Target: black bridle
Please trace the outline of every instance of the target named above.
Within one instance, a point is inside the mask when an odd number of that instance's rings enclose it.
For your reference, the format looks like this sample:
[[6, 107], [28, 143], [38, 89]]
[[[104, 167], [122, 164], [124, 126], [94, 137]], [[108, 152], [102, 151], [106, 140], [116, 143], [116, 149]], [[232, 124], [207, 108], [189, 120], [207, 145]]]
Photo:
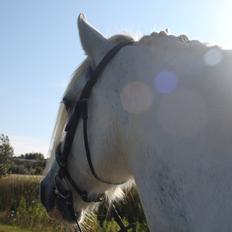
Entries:
[[[58, 145], [55, 156], [56, 156], [56, 160], [59, 167], [57, 175], [55, 177], [55, 190], [56, 196], [60, 205], [60, 208], [64, 207], [69, 215], [70, 221], [76, 222], [78, 227], [79, 231], [82, 231], [78, 223], [76, 215], [74, 210], [73, 203], [72, 193], [68, 186], [67, 180], [69, 182], [84, 202], [99, 202], [103, 201], [104, 197], [104, 193], [99, 194], [93, 198], [90, 198], [87, 191], [81, 189], [76, 183], [70, 174], [67, 167], [67, 163], [73, 142], [75, 134], [79, 122], [82, 118], [83, 124], [84, 146], [85, 146], [86, 156], [92, 175], [99, 181], [106, 184], [112, 185], [116, 185], [123, 184], [122, 182], [118, 183], [112, 183], [103, 179], [97, 175], [92, 162], [90, 150], [88, 140], [87, 125], [88, 115], [88, 101], [93, 87], [99, 78], [102, 72], [106, 66], [112, 59], [122, 47], [133, 44], [133, 41], [123, 41], [118, 44], [114, 47], [105, 55], [101, 61], [94, 70], [90, 73], [90, 77], [83, 89], [80, 96], [79, 100], [77, 101], [71, 116], [65, 128], [66, 134], [63, 143]], [[125, 227], [114, 206], [114, 216], [120, 227], [120, 232], [126, 232], [132, 226]]]

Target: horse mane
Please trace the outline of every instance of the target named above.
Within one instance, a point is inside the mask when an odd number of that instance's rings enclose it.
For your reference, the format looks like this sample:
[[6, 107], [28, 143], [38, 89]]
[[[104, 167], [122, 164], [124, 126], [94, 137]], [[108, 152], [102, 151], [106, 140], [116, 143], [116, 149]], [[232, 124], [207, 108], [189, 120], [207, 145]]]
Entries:
[[191, 40], [186, 36], [188, 35], [182, 34], [177, 36], [169, 34], [168, 33], [167, 31], [160, 31], [159, 33], [157, 32], [153, 32], [149, 35], [146, 35], [142, 37], [138, 40], [138, 44], [141, 45], [154, 47], [158, 49], [164, 49], [171, 48], [171, 50], [178, 48], [189, 49], [188, 52], [192, 51], [193, 52], [200, 51], [198, 52], [203, 53], [212, 48], [223, 49], [217, 45], [213, 45], [196, 40]]

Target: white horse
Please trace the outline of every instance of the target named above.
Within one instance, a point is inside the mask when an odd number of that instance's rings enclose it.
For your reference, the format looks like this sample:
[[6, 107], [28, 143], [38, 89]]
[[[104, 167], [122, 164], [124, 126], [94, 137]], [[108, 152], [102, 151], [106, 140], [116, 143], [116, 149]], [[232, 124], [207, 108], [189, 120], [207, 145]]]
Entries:
[[[162, 32], [143, 37], [131, 46], [124, 46], [105, 68], [93, 89], [89, 101], [89, 117], [88, 122], [89, 144], [92, 154], [92, 161], [97, 174], [103, 179], [113, 183], [128, 182], [133, 179], [137, 186], [150, 230], [155, 232], [184, 231], [192, 232], [232, 231], [232, 87], [232, 51], [227, 51], [215, 46], [209, 47], [197, 41], [191, 41], [185, 36], [170, 36]], [[78, 26], [81, 44], [86, 54], [87, 58], [74, 74], [65, 92], [64, 96], [69, 103], [68, 112], [72, 112], [72, 108], [88, 78], [87, 71], [89, 67], [95, 68], [107, 52], [119, 42], [131, 38], [120, 35], [107, 39], [87, 23], [83, 15], [79, 15]], [[86, 190], [91, 197], [104, 192], [112, 199], [118, 196], [120, 186], [102, 183], [93, 176], [87, 161], [83, 143], [82, 124], [79, 123], [68, 160], [68, 170], [79, 187]], [[57, 146], [63, 139], [65, 125], [69, 117], [61, 103], [51, 147], [51, 165], [48, 167], [49, 171], [42, 184], [41, 193], [45, 205], [53, 216], [61, 218], [61, 215], [51, 197], [54, 185], [54, 177], [58, 167], [53, 157]], [[90, 205], [82, 201], [78, 193], [70, 186], [73, 194], [75, 211], [78, 215]]]

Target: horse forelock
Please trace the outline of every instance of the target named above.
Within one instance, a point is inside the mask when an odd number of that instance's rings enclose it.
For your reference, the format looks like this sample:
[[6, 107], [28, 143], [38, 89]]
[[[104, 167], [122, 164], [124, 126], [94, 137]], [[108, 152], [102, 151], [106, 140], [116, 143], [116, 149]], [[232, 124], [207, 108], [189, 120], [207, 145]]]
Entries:
[[45, 174], [48, 172], [55, 158], [55, 152], [56, 148], [61, 140], [63, 132], [64, 127], [67, 119], [67, 115], [64, 104], [60, 103], [56, 120], [52, 135], [49, 148], [48, 155], [49, 159], [46, 166], [44, 173]]

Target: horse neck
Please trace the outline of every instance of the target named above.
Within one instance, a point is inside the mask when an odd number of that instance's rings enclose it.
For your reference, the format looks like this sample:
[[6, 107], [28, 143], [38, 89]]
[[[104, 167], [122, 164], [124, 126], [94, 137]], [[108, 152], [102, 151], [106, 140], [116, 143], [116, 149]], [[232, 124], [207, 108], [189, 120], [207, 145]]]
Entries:
[[[155, 136], [149, 136], [133, 133], [133, 146], [129, 152], [129, 157], [134, 179], [138, 189], [139, 194], [150, 231], [173, 231], [173, 226], [177, 227], [177, 231], [182, 231], [183, 228], [187, 228], [187, 221], [185, 217], [185, 213], [183, 207], [176, 202], [175, 198], [179, 197], [173, 181], [171, 170], [165, 160], [159, 153], [157, 147], [158, 143], [154, 145]], [[165, 157], [165, 153], [161, 155]], [[168, 216], [170, 219], [166, 220]], [[178, 230], [179, 227], [182, 230]]]
[[[225, 231], [232, 228], [232, 224], [230, 218], [231, 206], [230, 195], [232, 191], [230, 187], [232, 178], [231, 169], [231, 142], [226, 138], [231, 138], [231, 106], [230, 95], [227, 95], [231, 86], [230, 69], [231, 55], [229, 58], [224, 55], [223, 61], [217, 68], [213, 69], [218, 72], [212, 72], [212, 68], [205, 66], [202, 71], [194, 72], [192, 66], [188, 75], [188, 85], [191, 91], [186, 93], [183, 91], [185, 98], [181, 101], [177, 101], [170, 105], [170, 109], [177, 110], [184, 112], [180, 105], [190, 106], [188, 112], [192, 112], [191, 106], [195, 111], [195, 115], [190, 113], [185, 115], [190, 117], [196, 116], [194, 127], [188, 127], [188, 134], [184, 134], [184, 130], [179, 132], [181, 136], [177, 136], [173, 134], [166, 133], [158, 121], [164, 118], [164, 113], [158, 111], [162, 102], [159, 102], [159, 96], [155, 94], [153, 107], [146, 112], [140, 115], [130, 115], [127, 131], [128, 158], [144, 209], [147, 220], [151, 231], [211, 231], [216, 228], [225, 228], [220, 230]], [[198, 97], [191, 93], [195, 91], [202, 96], [207, 106], [210, 106], [207, 116], [207, 123], [204, 127], [196, 123], [201, 121], [202, 112], [200, 108], [193, 108], [201, 105]], [[182, 125], [186, 124], [185, 117], [180, 117], [182, 121], [178, 121], [177, 116], [170, 111], [169, 118], [175, 128], [175, 124], [179, 123]], [[147, 67], [142, 70], [145, 78], [151, 74], [154, 66], [150, 65], [149, 72]], [[191, 55], [185, 59], [190, 64], [198, 64], [201, 60], [203, 55], [194, 63]], [[181, 74], [186, 70], [179, 64], [176, 69]], [[198, 82], [191, 82], [191, 78], [196, 76], [200, 77]], [[207, 87], [209, 83], [214, 89], [208, 91]], [[191, 99], [196, 99], [197, 104], [192, 104]], [[175, 99], [179, 99], [178, 95], [170, 95]], [[193, 130], [198, 127], [198, 134]], [[182, 55], [179, 59], [173, 61], [178, 61], [183, 59]], [[220, 83], [218, 80], [218, 74], [220, 74]], [[223, 105], [223, 108], [217, 109]], [[137, 69], [134, 73], [138, 73]]]

